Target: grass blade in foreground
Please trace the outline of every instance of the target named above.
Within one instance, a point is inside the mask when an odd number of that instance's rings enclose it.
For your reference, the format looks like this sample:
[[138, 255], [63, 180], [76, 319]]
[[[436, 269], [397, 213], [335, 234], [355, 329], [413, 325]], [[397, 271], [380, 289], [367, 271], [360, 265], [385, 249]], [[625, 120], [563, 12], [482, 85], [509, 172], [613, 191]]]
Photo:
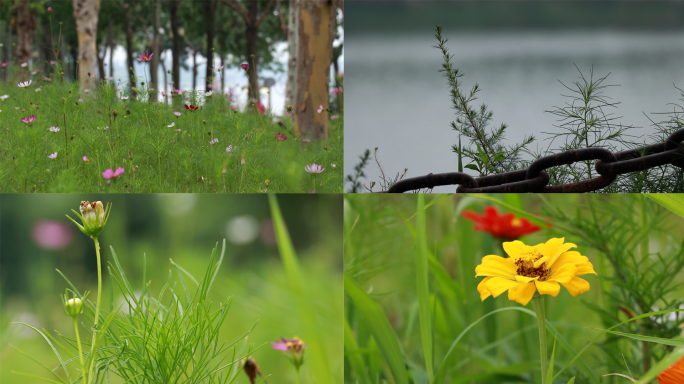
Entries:
[[416, 260], [416, 275], [417, 293], [419, 308], [420, 331], [423, 350], [424, 359], [429, 382], [433, 381], [434, 377], [432, 351], [433, 353], [432, 330], [432, 323], [430, 313], [430, 303], [428, 273], [428, 257], [426, 220], [424, 206], [424, 194], [419, 194], [416, 218], [417, 239]]
[[295, 251], [275, 195], [269, 193], [269, 199], [272, 217], [279, 251], [290, 287], [291, 291], [296, 295], [300, 314], [300, 318], [302, 329], [306, 330], [311, 337], [305, 341], [310, 347], [310, 352], [313, 362], [309, 364], [316, 373], [317, 383], [324, 384], [331, 384], [335, 382], [328, 363], [328, 359], [325, 353], [324, 346], [321, 340], [324, 340], [319, 333], [316, 314], [310, 303], [313, 302], [309, 299], [308, 291], [305, 289], [304, 282]]
[[647, 196], [659, 204], [681, 217], [684, 217], [684, 194], [647, 194]]
[[344, 276], [344, 284], [345, 290], [358, 310], [374, 338], [387, 363], [396, 383], [397, 384], [407, 384], [409, 383], [400, 346], [395, 333], [379, 305], [372, 300], [356, 283], [352, 278], [345, 273]]

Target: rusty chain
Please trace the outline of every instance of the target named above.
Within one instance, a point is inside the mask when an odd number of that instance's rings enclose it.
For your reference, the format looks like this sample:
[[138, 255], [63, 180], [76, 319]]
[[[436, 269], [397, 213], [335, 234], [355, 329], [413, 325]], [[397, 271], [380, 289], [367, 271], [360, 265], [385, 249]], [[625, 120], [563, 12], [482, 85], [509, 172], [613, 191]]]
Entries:
[[[385, 193], [401, 193], [414, 190], [429, 189], [439, 186], [459, 184], [456, 193], [525, 193], [529, 192], [552, 193], [582, 193], [594, 191], [608, 186], [621, 174], [640, 171], [667, 164], [671, 164], [684, 169], [684, 128], [672, 133], [664, 142], [615, 153], [603, 148], [596, 147], [571, 150], [542, 157], [533, 162], [525, 169], [475, 178], [465, 173], [459, 172], [432, 174], [401, 180], [391, 186]], [[552, 186], [547, 185], [550, 178], [545, 169], [587, 160], [598, 160], [595, 164], [595, 169], [600, 176], [582, 181]]]

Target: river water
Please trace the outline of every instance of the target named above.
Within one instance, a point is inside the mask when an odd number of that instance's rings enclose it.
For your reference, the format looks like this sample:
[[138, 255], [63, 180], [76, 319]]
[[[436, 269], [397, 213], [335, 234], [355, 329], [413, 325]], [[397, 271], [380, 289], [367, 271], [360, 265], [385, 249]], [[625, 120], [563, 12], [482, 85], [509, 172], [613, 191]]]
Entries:
[[[565, 105], [568, 92], [559, 81], [571, 86], [580, 74], [575, 65], [588, 77], [592, 68], [595, 78], [611, 74], [604, 83], [620, 85], [606, 89], [605, 94], [621, 104], [611, 110], [623, 124], [640, 127], [631, 133], [643, 136], [637, 141], [650, 141], [648, 134], [654, 131], [644, 113], [673, 111], [671, 105], [682, 97], [674, 85], [684, 89], [684, 32], [626, 32], [594, 30], [506, 32], [467, 32], [445, 30], [442, 36], [450, 39], [447, 45], [454, 57], [451, 64], [465, 73], [461, 83], [467, 91], [477, 82], [482, 88], [477, 105], [484, 102], [494, 112], [493, 125], [508, 124], [507, 141], [512, 144], [527, 135], [536, 135], [537, 141], [531, 148], [547, 148], [546, 132], [559, 132], [557, 117], [544, 111]], [[408, 167], [407, 177], [457, 171], [457, 158], [450, 148], [459, 138], [449, 125], [455, 117], [449, 98], [449, 90], [441, 70], [441, 52], [433, 47], [437, 41], [431, 33], [405, 35], [357, 34], [347, 33], [345, 95], [345, 173], [350, 173], [365, 149], [379, 147], [379, 155], [386, 173], [393, 175]], [[379, 171], [374, 162], [364, 172], [369, 176], [363, 182], [378, 181]], [[434, 192], [453, 192], [455, 187], [438, 187]], [[651, 116], [656, 122], [663, 116]]]

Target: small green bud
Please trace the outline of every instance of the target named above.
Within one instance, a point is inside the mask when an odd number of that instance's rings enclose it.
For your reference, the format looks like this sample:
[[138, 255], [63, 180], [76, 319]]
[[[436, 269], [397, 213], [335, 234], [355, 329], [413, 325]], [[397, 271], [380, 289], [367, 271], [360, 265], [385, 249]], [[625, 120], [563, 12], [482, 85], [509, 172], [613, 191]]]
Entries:
[[88, 296], [89, 292], [85, 292], [83, 299], [76, 297], [76, 294], [68, 289], [67, 289], [64, 295], [61, 296], [65, 312], [69, 316], [75, 318], [83, 312], [83, 302], [87, 296]]

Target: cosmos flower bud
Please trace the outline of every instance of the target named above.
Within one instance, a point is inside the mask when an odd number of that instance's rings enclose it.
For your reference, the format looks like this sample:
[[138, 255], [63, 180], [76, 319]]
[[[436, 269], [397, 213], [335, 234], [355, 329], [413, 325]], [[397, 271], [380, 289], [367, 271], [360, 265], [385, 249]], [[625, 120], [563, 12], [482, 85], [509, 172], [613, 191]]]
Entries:
[[78, 223], [73, 219], [67, 215], [68, 218], [77, 225], [82, 232], [87, 235], [93, 237], [99, 235], [103, 230], [108, 218], [110, 210], [110, 205], [108, 204], [106, 208], [100, 201], [92, 202], [86, 201], [82, 201], [80, 207], [80, 213], [73, 210], [72, 211], [81, 219], [82, 225]]
[[83, 299], [76, 296], [75, 293], [67, 289], [64, 295], [61, 296], [65, 312], [68, 316], [75, 318], [83, 312], [83, 302], [90, 292], [86, 292]]

